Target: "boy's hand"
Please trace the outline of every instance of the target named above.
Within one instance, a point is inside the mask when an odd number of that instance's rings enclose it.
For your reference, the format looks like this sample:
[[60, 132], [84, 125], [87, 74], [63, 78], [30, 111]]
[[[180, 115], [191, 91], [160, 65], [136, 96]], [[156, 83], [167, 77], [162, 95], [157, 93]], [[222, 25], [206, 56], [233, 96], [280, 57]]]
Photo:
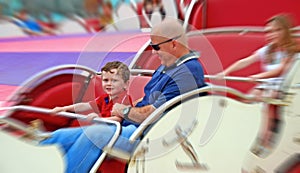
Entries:
[[97, 115], [99, 114], [94, 113], [90, 113], [89, 115], [88, 113], [86, 120], [90, 122], [94, 121], [92, 120], [100, 116]]

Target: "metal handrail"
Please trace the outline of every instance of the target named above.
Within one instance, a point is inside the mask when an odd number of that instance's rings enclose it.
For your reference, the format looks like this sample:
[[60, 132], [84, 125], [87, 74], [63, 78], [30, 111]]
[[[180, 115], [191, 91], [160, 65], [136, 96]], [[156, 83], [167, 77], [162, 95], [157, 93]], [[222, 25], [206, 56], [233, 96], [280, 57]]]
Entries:
[[189, 5], [184, 17], [183, 27], [185, 31], [186, 30], [188, 29], [188, 26], [190, 18], [192, 11], [193, 10], [195, 5], [199, 0], [192, 0]]
[[152, 75], [153, 74], [155, 70], [141, 69], [130, 69], [131, 75]]
[[[93, 69], [89, 68], [85, 66], [72, 64], [68, 64], [64, 65], [61, 65], [49, 68], [35, 75], [34, 75], [21, 84], [22, 87], [18, 89], [15, 93], [22, 93], [29, 88], [35, 83], [48, 75], [49, 75], [62, 70], [73, 70], [71, 69], [77, 70], [81, 70], [86, 71], [89, 73], [96, 75], [98, 75], [98, 72]], [[12, 100], [14, 96], [10, 96], [9, 100]]]
[[29, 86], [33, 83], [34, 83], [36, 79], [40, 79], [46, 76], [55, 72], [57, 72], [61, 70], [75, 69], [76, 70], [83, 70], [93, 74], [97, 74], [98, 72], [93, 69], [90, 68], [85, 66], [74, 64], [68, 64], [64, 65], [61, 65], [49, 68], [33, 76], [27, 80], [26, 80], [22, 86]]
[[242, 82], [257, 83], [268, 83], [269, 81], [269, 79], [255, 79], [248, 77], [231, 76], [229, 76], [219, 77], [215, 75], [204, 75], [205, 79], [218, 80], [223, 80]]

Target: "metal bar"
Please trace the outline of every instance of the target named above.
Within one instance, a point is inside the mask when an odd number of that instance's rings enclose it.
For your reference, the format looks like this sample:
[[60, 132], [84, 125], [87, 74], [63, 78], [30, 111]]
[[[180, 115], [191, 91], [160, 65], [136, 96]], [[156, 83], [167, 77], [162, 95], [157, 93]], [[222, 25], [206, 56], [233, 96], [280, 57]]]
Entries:
[[258, 83], [268, 83], [268, 79], [254, 79], [247, 77], [230, 76], [225, 76], [221, 78], [220, 78], [215, 75], [204, 75], [204, 76], [206, 79], [219, 80], [237, 81], [243, 82]]

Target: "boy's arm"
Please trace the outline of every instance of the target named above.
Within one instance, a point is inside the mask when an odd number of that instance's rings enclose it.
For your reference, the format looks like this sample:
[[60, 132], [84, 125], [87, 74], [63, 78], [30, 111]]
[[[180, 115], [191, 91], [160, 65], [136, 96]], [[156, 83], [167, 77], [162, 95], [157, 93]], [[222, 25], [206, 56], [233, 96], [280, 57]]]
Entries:
[[71, 105], [60, 107], [56, 107], [52, 109], [52, 113], [55, 114], [59, 112], [64, 112], [68, 111], [75, 112], [81, 112], [85, 111], [93, 109], [92, 108], [88, 102], [84, 102], [86, 103], [78, 103]]
[[[88, 113], [87, 120], [88, 121], [92, 122], [94, 118], [101, 117], [101, 115], [99, 115], [96, 113], [90, 113], [89, 115]], [[112, 117], [108, 117], [105, 119], [114, 120], [112, 121], [122, 122], [123, 118], [122, 118], [118, 116], [110, 116]]]

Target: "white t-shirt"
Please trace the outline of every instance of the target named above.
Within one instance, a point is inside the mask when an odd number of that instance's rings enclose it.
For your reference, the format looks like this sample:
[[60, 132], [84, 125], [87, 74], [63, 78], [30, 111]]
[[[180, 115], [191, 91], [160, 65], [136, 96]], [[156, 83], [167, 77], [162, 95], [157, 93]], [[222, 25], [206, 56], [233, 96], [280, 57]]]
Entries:
[[278, 67], [280, 64], [283, 58], [287, 57], [287, 53], [283, 51], [278, 51], [274, 52], [272, 56], [273, 56], [273, 61], [270, 63], [266, 63], [267, 53], [267, 51], [269, 47], [269, 45], [267, 45], [259, 49], [254, 53], [257, 54], [258, 54], [262, 63], [262, 67], [261, 67], [263, 71], [269, 71], [274, 69]]
[[[256, 54], [259, 56], [259, 60], [262, 61], [262, 65], [261, 67], [263, 71], [269, 71], [279, 67], [280, 64], [283, 58], [287, 57], [287, 53], [284, 51], [277, 51], [272, 53], [273, 55], [272, 54], [273, 61], [271, 62], [266, 62], [267, 55], [267, 51], [269, 47], [269, 45], [267, 45], [257, 50], [254, 54]], [[267, 82], [268, 80], [268, 83], [264, 83], [257, 86], [254, 88], [263, 89], [269, 89], [278, 90], [281, 85], [283, 79], [282, 76], [280, 77], [278, 77], [266, 79]]]

